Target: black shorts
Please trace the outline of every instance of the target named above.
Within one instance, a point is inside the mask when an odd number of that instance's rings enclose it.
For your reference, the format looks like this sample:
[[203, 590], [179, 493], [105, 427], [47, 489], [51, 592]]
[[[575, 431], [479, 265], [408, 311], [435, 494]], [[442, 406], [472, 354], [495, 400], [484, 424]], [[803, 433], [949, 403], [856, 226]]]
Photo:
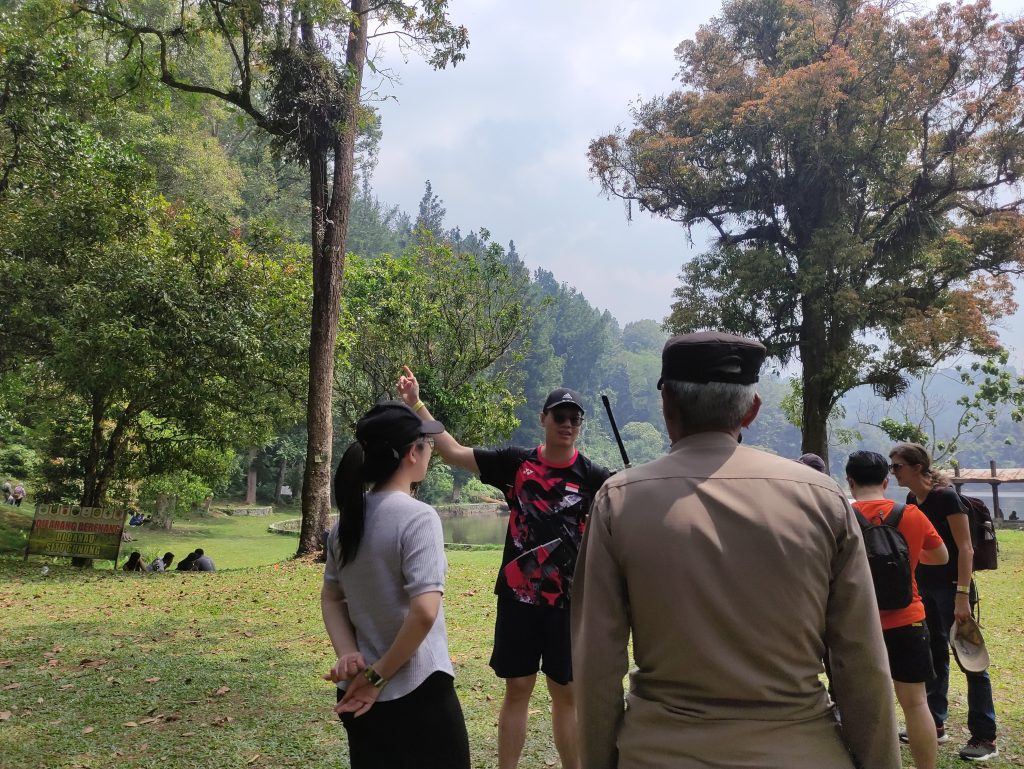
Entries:
[[921, 622], [882, 631], [887, 651], [892, 680], [903, 683], [929, 683], [934, 679], [934, 674], [928, 629], [924, 622]]
[[499, 678], [513, 678], [533, 675], [539, 670], [556, 683], [564, 685], [572, 681], [570, 610], [523, 603], [511, 598], [499, 597], [496, 614], [494, 644], [489, 664]]

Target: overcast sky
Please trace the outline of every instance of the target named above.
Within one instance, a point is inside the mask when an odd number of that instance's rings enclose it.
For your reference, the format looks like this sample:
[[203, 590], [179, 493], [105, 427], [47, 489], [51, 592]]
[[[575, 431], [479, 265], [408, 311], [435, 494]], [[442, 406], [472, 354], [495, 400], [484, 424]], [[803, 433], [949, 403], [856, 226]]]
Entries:
[[[629, 223], [623, 202], [602, 197], [598, 183], [588, 177], [587, 143], [621, 125], [629, 125], [629, 104], [671, 91], [677, 69], [673, 49], [720, 9], [719, 1], [702, 4], [665, 0], [629, 3], [588, 0], [513, 3], [506, 0], [450, 0], [451, 18], [469, 29], [471, 43], [466, 60], [454, 69], [435, 72], [414, 56], [404, 63], [395, 50], [387, 51], [382, 63], [400, 73], [400, 84], [380, 83], [380, 93], [391, 96], [380, 104], [384, 134], [373, 185], [377, 196], [414, 214], [428, 178], [447, 209], [446, 225], [467, 231], [485, 226], [503, 245], [512, 239], [529, 268], [542, 267], [581, 291], [594, 306], [609, 310], [622, 324], [642, 318], [661, 320], [668, 314], [681, 264], [705, 245], [707, 230], [695, 230], [692, 246], [681, 226], [635, 211]], [[1007, 345], [1024, 337], [1024, 312], [1000, 335]], [[1017, 15], [1022, 9], [1020, 1], [994, 0], [996, 11]], [[1024, 366], [1023, 342], [1014, 351], [1014, 362]]]

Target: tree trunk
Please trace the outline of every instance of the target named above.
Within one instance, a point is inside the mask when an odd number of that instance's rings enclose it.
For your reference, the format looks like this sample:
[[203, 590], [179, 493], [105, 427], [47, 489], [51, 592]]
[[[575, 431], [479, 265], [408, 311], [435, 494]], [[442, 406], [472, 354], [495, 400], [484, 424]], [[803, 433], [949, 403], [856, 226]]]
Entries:
[[[352, 0], [353, 21], [350, 25], [345, 65], [350, 75], [341, 134], [328, 146], [312, 141], [309, 152], [312, 214], [313, 299], [309, 356], [309, 382], [307, 412], [307, 450], [302, 493], [302, 520], [298, 556], [322, 549], [322, 532], [326, 529], [330, 510], [330, 481], [333, 436], [332, 407], [334, 360], [344, 267], [344, 248], [349, 218], [361, 83], [366, 59], [367, 37], [366, 0]], [[312, 22], [303, 20], [303, 45], [316, 45]], [[334, 150], [333, 179], [328, 205], [328, 150]]]
[[172, 529], [174, 512], [175, 512], [177, 500], [177, 495], [161, 494], [157, 497], [152, 527], [169, 531]]
[[248, 456], [247, 475], [247, 490], [245, 500], [246, 504], [253, 505], [256, 503], [257, 477], [255, 462], [258, 450], [255, 446], [249, 450]]
[[[79, 504], [84, 507], [102, 507], [105, 501], [105, 495], [120, 461], [127, 434], [128, 428], [141, 409], [135, 402], [129, 402], [115, 424], [114, 428], [108, 436], [104, 436], [104, 422], [106, 421], [108, 404], [103, 394], [94, 392], [92, 396], [91, 411], [91, 427], [90, 442], [83, 464], [83, 493]], [[72, 565], [83, 568], [92, 568], [93, 558], [72, 557]]]
[[816, 323], [808, 301], [804, 306], [805, 315], [800, 345], [802, 372], [802, 452], [818, 454], [824, 461], [827, 469], [829, 465], [828, 452], [828, 419], [831, 413], [834, 385], [823, 372], [827, 371], [828, 361], [827, 343], [824, 337], [823, 323]]
[[282, 456], [279, 466], [277, 479], [275, 487], [274, 504], [279, 505], [283, 504], [281, 493], [286, 475], [287, 469], [287, 457]]

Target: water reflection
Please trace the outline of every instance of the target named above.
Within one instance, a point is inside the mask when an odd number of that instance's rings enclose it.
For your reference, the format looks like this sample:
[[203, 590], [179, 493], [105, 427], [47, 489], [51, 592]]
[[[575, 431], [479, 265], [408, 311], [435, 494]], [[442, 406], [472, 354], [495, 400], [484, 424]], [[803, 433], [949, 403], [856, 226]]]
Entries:
[[482, 515], [451, 518], [442, 518], [442, 525], [445, 542], [467, 544], [503, 544], [508, 523], [508, 516]]

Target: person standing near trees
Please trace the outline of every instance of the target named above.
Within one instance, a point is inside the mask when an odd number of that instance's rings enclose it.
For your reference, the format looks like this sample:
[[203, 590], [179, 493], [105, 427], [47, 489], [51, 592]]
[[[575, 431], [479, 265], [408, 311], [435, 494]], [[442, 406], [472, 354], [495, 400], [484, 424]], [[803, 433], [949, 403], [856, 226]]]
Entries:
[[445, 430], [439, 421], [422, 422], [405, 404], [392, 401], [376, 405], [357, 423], [356, 438], [340, 460], [333, 484], [340, 518], [329, 534], [321, 599], [322, 615], [338, 660], [324, 678], [338, 684], [337, 711], [347, 732], [351, 769], [469, 769], [468, 737], [461, 707], [455, 690], [442, 602], [447, 567], [441, 525], [436, 510], [412, 497], [412, 486], [425, 478], [435, 438]]
[[[576, 572], [573, 602], [573, 647], [577, 676], [581, 744], [585, 769], [690, 769], [756, 767], [779, 769], [899, 769], [900, 761], [891, 682], [865, 548], [853, 510], [834, 480], [799, 463], [740, 444], [741, 431], [755, 421], [761, 404], [755, 386], [767, 350], [757, 341], [724, 333], [704, 332], [673, 337], [664, 345], [659, 386], [671, 451], [665, 456], [614, 475], [595, 498]], [[830, 657], [841, 724], [837, 721], [819, 674], [824, 654]], [[622, 680], [629, 670], [629, 637], [635, 662], [625, 704]]]
[[879, 613], [896, 695], [905, 717], [908, 740], [916, 769], [935, 769], [937, 758], [937, 737], [927, 701], [926, 684], [935, 679], [924, 609], [913, 574], [918, 564], [943, 565], [948, 562], [948, 551], [934, 527], [922, 511], [913, 504], [901, 505], [899, 510], [884, 494], [888, 484], [889, 463], [884, 456], [872, 451], [854, 451], [848, 458], [845, 470], [855, 509], [873, 526], [887, 525], [896, 528], [906, 545], [909, 578], [904, 585], [886, 585], [887, 589], [904, 593], [899, 603], [909, 602], [898, 608], [880, 609]]
[[[945, 722], [948, 716], [948, 691], [950, 666], [949, 637], [953, 624], [967, 621], [971, 616], [971, 603], [976, 600], [973, 578], [973, 550], [969, 517], [956, 492], [945, 475], [933, 469], [930, 455], [926, 448], [917, 443], [898, 443], [890, 452], [890, 470], [900, 486], [908, 489], [907, 500], [921, 509], [933, 525], [949, 551], [949, 561], [944, 565], [919, 565], [915, 574], [926, 613], [935, 678], [928, 686], [928, 706], [935, 723], [938, 741], [946, 743]], [[984, 760], [997, 756], [996, 735], [996, 719], [991, 682], [987, 671], [966, 673], [968, 714], [967, 724], [971, 737], [958, 753], [964, 760]]]
[[[563, 769], [580, 769], [580, 760], [571, 652], [570, 595], [576, 561], [591, 501], [610, 472], [583, 456], [576, 447], [586, 413], [577, 392], [563, 387], [550, 392], [539, 415], [545, 442], [536, 448], [513, 447], [491, 450], [461, 446], [447, 431], [436, 436], [437, 451], [445, 462], [478, 475], [484, 483], [502, 490], [511, 510], [501, 566], [495, 585], [497, 600], [494, 643], [489, 665], [505, 683], [505, 693], [498, 720], [498, 769], [516, 769], [526, 738], [529, 702], [539, 671], [544, 673], [551, 698], [553, 736]], [[401, 398], [427, 423], [433, 418], [420, 398], [419, 383], [407, 365], [397, 385]]]

